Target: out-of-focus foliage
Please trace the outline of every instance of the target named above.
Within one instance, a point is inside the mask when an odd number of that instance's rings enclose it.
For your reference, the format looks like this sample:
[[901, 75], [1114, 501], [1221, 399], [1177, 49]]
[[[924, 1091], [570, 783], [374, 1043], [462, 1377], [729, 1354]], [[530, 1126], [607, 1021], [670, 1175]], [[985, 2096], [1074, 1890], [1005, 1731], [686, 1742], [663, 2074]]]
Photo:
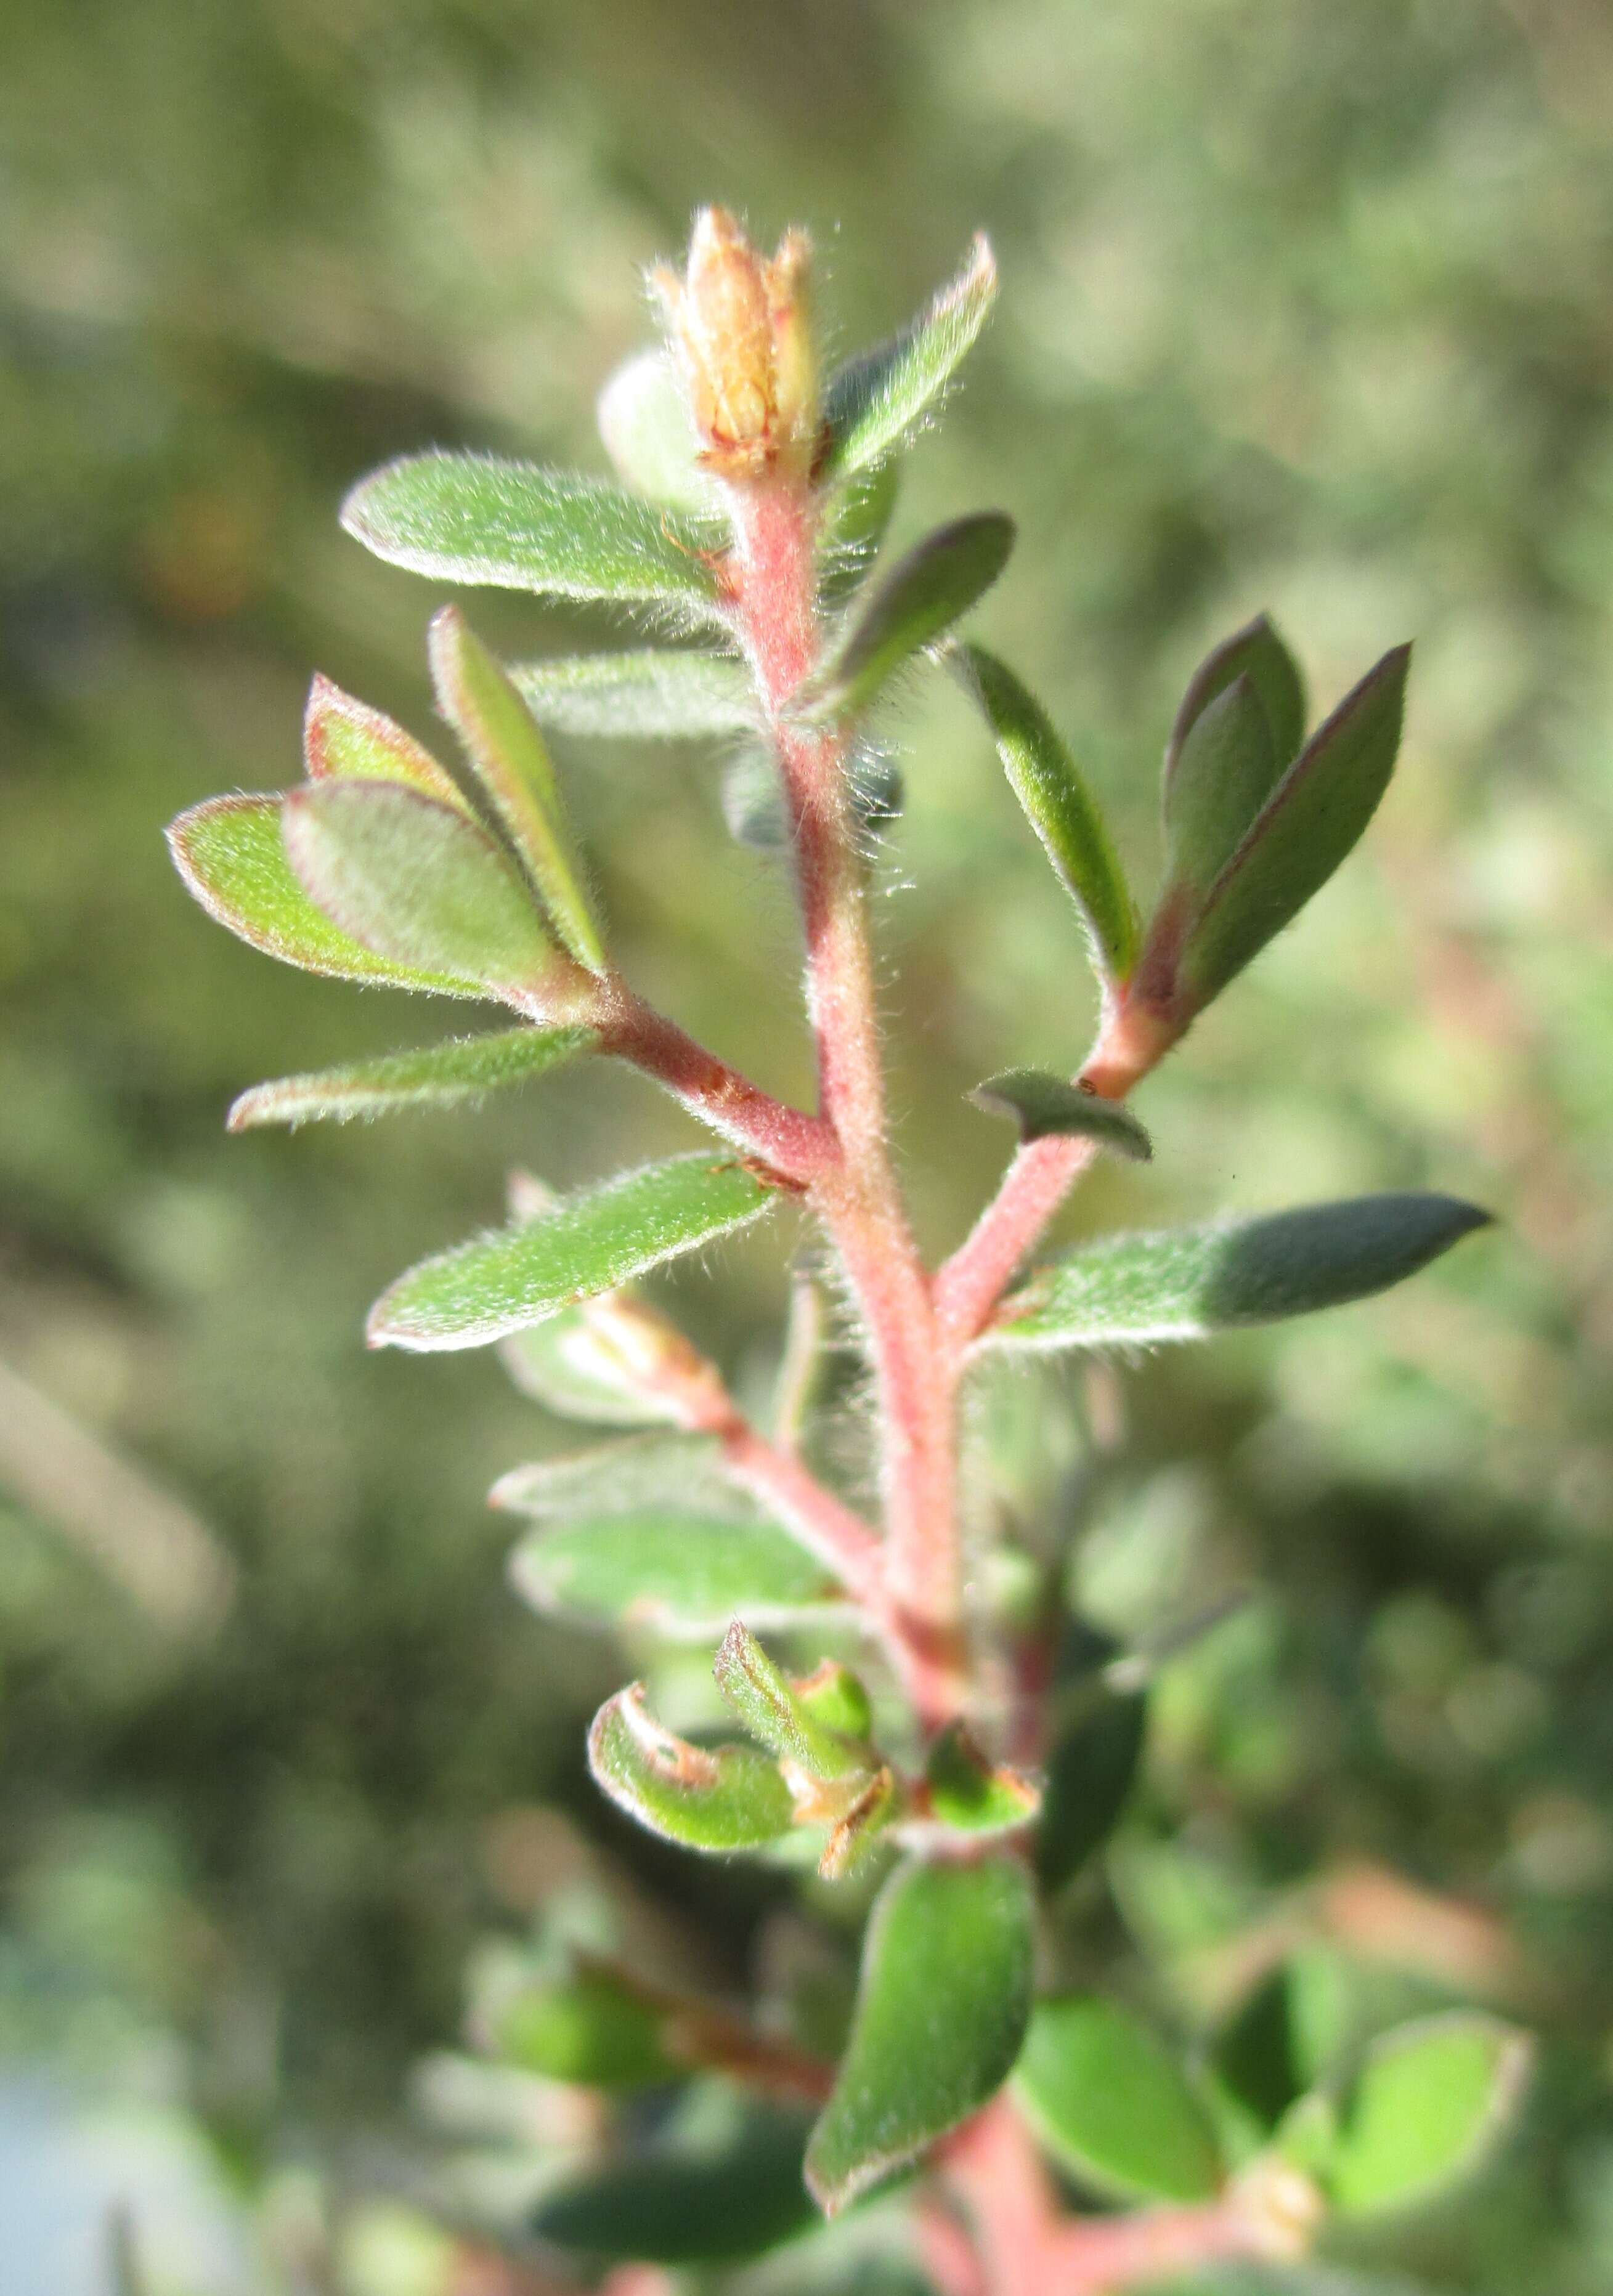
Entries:
[[[1362, 2231], [1362, 2262], [1506, 2296], [1582, 2296], [1613, 2264], [1613, 34], [1592, 0], [78, 0], [8, 11], [0, 82], [0, 2030], [10, 2060], [144, 2103], [145, 2184], [207, 2183], [190, 2218], [212, 2289], [248, 2284], [215, 2234], [224, 2177], [190, 2153], [180, 2108], [208, 2131], [226, 2171], [264, 2191], [265, 2237], [284, 2258], [319, 2209], [297, 2165], [407, 2188], [416, 2141], [397, 2134], [406, 2064], [454, 2036], [472, 1939], [550, 1906], [582, 1853], [540, 1802], [566, 1808], [618, 1854], [697, 1896], [711, 1981], [786, 1959], [769, 1883], [662, 1859], [601, 1810], [581, 1776], [580, 1724], [621, 1669], [605, 1647], [525, 1612], [506, 1591], [489, 1473], [561, 1439], [490, 1362], [365, 1357], [358, 1319], [383, 1281], [410, 1258], [495, 1219], [519, 1160], [561, 1185], [692, 1144], [681, 1119], [626, 1075], [572, 1070], [474, 1120], [426, 1114], [375, 1128], [225, 1142], [231, 1098], [258, 1078], [395, 1047], [417, 1016], [267, 964], [212, 931], [176, 885], [160, 825], [218, 787], [276, 788], [293, 779], [307, 677], [315, 663], [432, 741], [420, 663], [434, 592], [387, 573], [338, 530], [347, 487], [380, 461], [430, 442], [597, 464], [593, 390], [644, 336], [640, 267], [675, 248], [696, 200], [747, 205], [760, 234], [800, 219], [822, 247], [845, 349], [885, 330], [953, 265], [977, 225], [990, 228], [1006, 283], [947, 426], [916, 457], [892, 539], [1000, 501], [1021, 531], [980, 619], [1048, 698], [1146, 891], [1157, 760], [1184, 676], [1212, 640], [1268, 606], [1304, 658], [1321, 709], [1383, 650], [1414, 638], [1408, 737], [1395, 785], [1361, 855], [1294, 932], [1280, 966], [1258, 963], [1140, 1097], [1150, 1165], [1105, 1161], [1068, 1217], [1072, 1236], [1362, 1190], [1439, 1185], [1496, 1210], [1492, 1235], [1404, 1292], [1099, 1381], [1005, 1373], [982, 1401], [979, 1483], [1010, 1513], [1090, 1510], [1075, 1569], [1086, 1612], [1120, 1636], [1253, 1580], [1259, 1595], [1163, 1674], [1141, 1794], [1101, 1879], [1088, 1872], [1094, 1954], [1147, 1955], [1185, 2024], [1206, 2028], [1238, 1992], [1252, 1934], [1354, 1957], [1374, 2022], [1476, 1992], [1542, 2023], [1547, 2046], [1525, 2142], [1457, 2217]], [[918, 745], [882, 904], [903, 1141], [927, 1239], [961, 1229], [1001, 1161], [1005, 1131], [962, 1096], [1007, 1062], [1065, 1070], [1092, 1018], [1074, 931], [988, 742], [955, 693], [927, 684], [900, 703]], [[624, 963], [696, 1030], [781, 1090], [809, 1090], [794, 948], [776, 866], [720, 840], [720, 761], [709, 744], [650, 751], [554, 738]], [[726, 1246], [716, 1285], [663, 1280], [741, 1380], [765, 1368], [787, 1238]], [[343, 2286], [391, 2296], [432, 2235], [372, 2206], [342, 2249]], [[45, 2180], [29, 2165], [58, 2124], [18, 2076], [0, 2223]], [[534, 660], [574, 643], [576, 614], [479, 602], [506, 656]], [[439, 2061], [421, 2087], [439, 2126], [498, 2118], [466, 2068]], [[656, 1711], [683, 1727], [711, 1718], [694, 1675], [662, 1664]], [[792, 1980], [833, 2024], [832, 1936]], [[520, 2111], [566, 2135], [552, 2093], [523, 2089]]]

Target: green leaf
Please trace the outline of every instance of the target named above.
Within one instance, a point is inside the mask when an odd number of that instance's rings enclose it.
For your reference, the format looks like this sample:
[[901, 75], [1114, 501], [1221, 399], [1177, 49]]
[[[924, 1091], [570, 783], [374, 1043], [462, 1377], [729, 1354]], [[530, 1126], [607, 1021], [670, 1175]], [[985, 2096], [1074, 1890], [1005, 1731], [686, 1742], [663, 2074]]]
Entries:
[[560, 1312], [540, 1324], [509, 1335], [500, 1344], [500, 1353], [515, 1386], [559, 1417], [624, 1428], [683, 1422], [683, 1406], [679, 1397], [658, 1393], [643, 1377], [642, 1349], [630, 1332], [618, 1328], [617, 1307], [625, 1303], [635, 1316], [646, 1311], [629, 1294], [613, 1292]]
[[748, 673], [737, 660], [693, 652], [656, 649], [553, 660], [514, 666], [510, 674], [529, 707], [540, 723], [567, 734], [632, 738], [695, 739], [754, 730], [758, 710]]
[[523, 1028], [444, 1043], [260, 1085], [237, 1097], [226, 1122], [231, 1132], [276, 1123], [293, 1128], [312, 1120], [350, 1121], [413, 1108], [451, 1106], [490, 1091], [525, 1081], [589, 1048], [597, 1041], [596, 1031], [584, 1028]]
[[741, 1621], [734, 1620], [717, 1653], [712, 1670], [719, 1690], [742, 1726], [780, 1762], [787, 1762], [814, 1779], [833, 1780], [868, 1769], [868, 1750], [826, 1725], [794, 1689]]
[[1182, 943], [1176, 972], [1193, 1011], [1206, 1004], [1291, 920], [1334, 873], [1362, 834], [1390, 780], [1400, 740], [1410, 646], [1394, 649], [1348, 694], [1283, 775], [1213, 886]]
[[588, 1743], [589, 1767], [599, 1787], [615, 1804], [646, 1828], [685, 1847], [717, 1855], [766, 1846], [791, 1829], [794, 1819], [794, 1797], [775, 1763], [745, 1745], [697, 1748], [664, 1729], [648, 1714], [643, 1684], [633, 1684], [605, 1702], [591, 1725]]
[[1014, 2096], [1033, 2132], [1064, 2169], [1101, 2197], [1197, 2202], [1211, 2199], [1221, 2186], [1222, 2163], [1212, 2125], [1175, 2059], [1154, 2030], [1123, 2005], [1086, 1995], [1070, 1995], [1037, 2004], [1013, 2081]]
[[326, 781], [291, 791], [281, 802], [281, 829], [291, 866], [310, 899], [351, 938], [393, 964], [474, 979], [490, 994], [525, 999], [540, 990], [555, 966], [555, 954], [523, 882], [491, 838], [465, 816], [402, 787]]
[[597, 413], [601, 439], [620, 477], [635, 494], [712, 518], [720, 515], [720, 500], [714, 483], [699, 466], [697, 440], [682, 386], [669, 352], [654, 348], [632, 357], [609, 378], [599, 398]]
[[908, 328], [893, 339], [840, 367], [828, 380], [824, 393], [826, 446], [820, 472], [823, 479], [860, 470], [884, 459], [941, 397], [983, 325], [997, 291], [996, 266], [987, 240], [977, 235], [963, 270]]
[[1025, 814], [1082, 919], [1100, 980], [1115, 984], [1128, 978], [1135, 960], [1139, 933], [1135, 910], [1104, 821], [1071, 756], [1039, 703], [1005, 663], [972, 643], [957, 649], [954, 659], [991, 726], [1001, 762]]
[[662, 2040], [662, 2016], [598, 1972], [580, 1972], [566, 1981], [523, 1988], [503, 2005], [493, 2025], [492, 2041], [501, 2059], [547, 2079], [596, 2087], [629, 2088], [654, 2085], [677, 2078], [685, 2069], [668, 2057]]
[[933, 2141], [986, 2103], [1008, 2075], [1019, 2051], [1029, 2015], [1033, 1956], [1032, 1895], [1023, 1865], [1001, 1854], [973, 1864], [909, 1862], [897, 1869], [882, 1890], [868, 1927], [853, 2030], [831, 2097], [813, 2132], [806, 2156], [806, 2182], [826, 2213], [835, 2215], [863, 2190], [918, 2158]]
[[900, 489], [899, 465], [888, 459], [856, 473], [830, 494], [823, 507], [817, 544], [820, 603], [829, 608], [844, 605], [862, 582], [878, 552], [893, 518]]
[[1520, 2103], [1532, 2064], [1532, 2044], [1527, 2035], [1492, 2017], [1461, 2011], [1420, 2020], [1383, 2035], [1369, 2047], [1342, 2116], [1337, 2142], [1326, 2166], [1326, 2181], [1334, 2207], [1343, 2215], [1363, 2216], [1413, 2207], [1430, 2201], [1476, 2170]]
[[939, 638], [977, 602], [1002, 571], [1014, 545], [1015, 524], [1001, 512], [983, 512], [963, 518], [934, 530], [896, 562], [865, 597], [828, 658], [790, 700], [791, 714], [814, 723], [852, 715], [865, 709], [912, 657]]
[[801, 2176], [805, 2126], [799, 2119], [737, 2101], [729, 2125], [702, 2140], [680, 2134], [567, 2177], [545, 2193], [531, 2220], [531, 2230], [542, 2242], [606, 2262], [629, 2261], [673, 2266], [740, 2262], [778, 2246], [809, 2226], [813, 2216]]
[[708, 557], [717, 529], [583, 476], [487, 455], [434, 452], [395, 461], [360, 482], [347, 496], [340, 512], [344, 529], [384, 561], [439, 579], [582, 599], [677, 603], [717, 611], [720, 594]]
[[764, 1625], [797, 1626], [834, 1602], [841, 1592], [825, 1571], [778, 1526], [764, 1520], [734, 1521], [696, 1514], [670, 1503], [656, 1510], [589, 1515], [530, 1535], [514, 1548], [508, 1568], [516, 1590], [542, 1615], [602, 1627], [646, 1628], [679, 1640], [705, 1638], [739, 1611]]
[[938, 1737], [926, 1763], [926, 1784], [931, 1815], [954, 1830], [970, 1833], [1000, 1833], [1025, 1827], [1036, 1816], [1040, 1795], [1026, 1779], [1005, 1766], [992, 1763], [962, 1723], [953, 1723]]
[[1164, 808], [1168, 880], [1173, 884], [1206, 890], [1244, 837], [1270, 793], [1279, 768], [1265, 710], [1248, 676], [1241, 674], [1206, 707], [1187, 734], [1175, 771], [1165, 784]]
[[1049, 1890], [1061, 1890], [1107, 1838], [1123, 1811], [1138, 1772], [1146, 1736], [1147, 1699], [1143, 1693], [1101, 1694], [1057, 1737], [1045, 1767], [1041, 1814], [1034, 1848], [1038, 1874]]
[[483, 1236], [421, 1264], [389, 1288], [372, 1310], [367, 1328], [370, 1343], [428, 1351], [480, 1346], [567, 1308], [581, 1298], [613, 1289], [656, 1265], [748, 1224], [770, 1207], [778, 1193], [736, 1160], [699, 1152], [640, 1169], [563, 1200], [546, 1215]]
[[180, 815], [166, 832], [175, 864], [187, 889], [213, 918], [251, 945], [288, 964], [333, 977], [459, 996], [482, 998], [490, 993], [482, 981], [391, 962], [354, 939], [316, 907], [292, 869], [282, 835], [282, 797], [277, 794], [226, 796], [210, 800]]
[[1154, 1152], [1146, 1128], [1126, 1108], [1048, 1071], [1025, 1068], [1005, 1070], [980, 1083], [967, 1096], [985, 1111], [1010, 1116], [1017, 1122], [1022, 1140], [1027, 1143], [1052, 1135], [1088, 1137], [1129, 1160], [1149, 1161]]
[[1038, 1275], [1003, 1305], [1002, 1319], [985, 1337], [993, 1344], [1042, 1349], [1142, 1344], [1206, 1338], [1219, 1331], [1307, 1313], [1371, 1295], [1414, 1274], [1490, 1218], [1477, 1208], [1442, 1194], [1407, 1193], [1366, 1196], [1261, 1217], [1160, 1232], [1115, 1236], [1077, 1250]]
[[1167, 742], [1164, 769], [1167, 797], [1189, 734], [1208, 706], [1241, 675], [1248, 678], [1260, 701], [1271, 738], [1275, 773], [1284, 770], [1304, 741], [1306, 703], [1303, 679], [1296, 661], [1267, 616], [1262, 613], [1212, 651], [1190, 678]]
[[465, 797], [451, 775], [416, 742], [389, 718], [349, 695], [325, 676], [316, 675], [311, 686], [304, 718], [304, 752], [307, 772], [311, 779], [376, 780], [397, 783], [455, 810], [469, 814]]
[[441, 609], [429, 627], [428, 648], [439, 705], [461, 739], [480, 782], [539, 892], [547, 919], [558, 939], [578, 963], [597, 974], [605, 970], [602, 941], [580, 883], [563, 800], [554, 767], [538, 726], [510, 677], [471, 631], [457, 606]]

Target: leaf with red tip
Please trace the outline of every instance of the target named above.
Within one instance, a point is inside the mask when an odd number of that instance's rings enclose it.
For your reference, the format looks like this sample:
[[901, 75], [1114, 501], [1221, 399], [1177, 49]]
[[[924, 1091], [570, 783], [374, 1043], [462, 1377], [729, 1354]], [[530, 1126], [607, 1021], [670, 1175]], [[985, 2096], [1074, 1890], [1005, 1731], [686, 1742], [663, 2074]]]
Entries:
[[314, 676], [304, 718], [304, 756], [309, 779], [376, 780], [399, 783], [455, 810], [470, 815], [464, 795], [448, 771], [393, 720], [348, 694], [322, 675]]

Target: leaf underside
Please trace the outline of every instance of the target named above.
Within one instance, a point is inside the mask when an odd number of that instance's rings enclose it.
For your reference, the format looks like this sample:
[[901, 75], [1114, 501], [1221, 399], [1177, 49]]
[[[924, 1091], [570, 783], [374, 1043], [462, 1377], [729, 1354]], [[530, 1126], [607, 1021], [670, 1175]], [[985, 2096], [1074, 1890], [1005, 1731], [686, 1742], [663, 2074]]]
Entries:
[[267, 1125], [298, 1126], [314, 1120], [344, 1122], [414, 1108], [447, 1107], [528, 1080], [588, 1049], [597, 1040], [596, 1031], [584, 1028], [549, 1029], [529, 1027], [464, 1038], [261, 1084], [239, 1096], [226, 1119], [232, 1132]]
[[872, 586], [832, 654], [791, 701], [792, 712], [814, 722], [852, 715], [867, 707], [909, 660], [943, 635], [997, 579], [1011, 554], [1015, 533], [1013, 521], [1000, 512], [983, 512], [955, 521], [926, 536]]
[[687, 740], [753, 731], [758, 711], [747, 672], [737, 660], [693, 652], [647, 649], [516, 664], [509, 674], [539, 721], [562, 733], [607, 737]]
[[674, 1497], [659, 1507], [580, 1517], [529, 1535], [514, 1549], [508, 1566], [516, 1590], [539, 1614], [604, 1627], [645, 1627], [677, 1639], [697, 1639], [720, 1631], [737, 1614], [761, 1626], [792, 1624], [832, 1604], [840, 1592], [825, 1570], [770, 1521], [714, 1518], [682, 1510]]

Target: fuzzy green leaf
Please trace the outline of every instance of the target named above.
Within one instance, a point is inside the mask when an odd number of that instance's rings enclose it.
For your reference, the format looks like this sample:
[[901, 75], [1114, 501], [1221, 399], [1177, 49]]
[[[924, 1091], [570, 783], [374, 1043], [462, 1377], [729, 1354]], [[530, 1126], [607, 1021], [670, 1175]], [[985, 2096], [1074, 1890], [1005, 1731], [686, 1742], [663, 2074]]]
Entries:
[[1488, 1215], [1463, 1201], [1435, 1193], [1389, 1193], [1315, 1205], [1269, 1216], [1109, 1238], [1074, 1252], [1040, 1274], [1003, 1304], [1002, 1319], [986, 1336], [992, 1344], [1038, 1349], [1141, 1344], [1206, 1338], [1222, 1330], [1300, 1315], [1369, 1296], [1409, 1277], [1488, 1219]]
[[464, 795], [451, 775], [416, 742], [389, 718], [349, 695], [323, 676], [315, 676], [304, 718], [304, 756], [310, 779], [378, 780], [397, 783], [455, 810], [469, 813]]
[[544, 1319], [587, 1297], [613, 1289], [654, 1266], [748, 1224], [770, 1207], [778, 1193], [741, 1164], [702, 1151], [631, 1172], [561, 1201], [548, 1213], [484, 1236], [424, 1262], [389, 1288], [370, 1313], [369, 1343], [430, 1351], [481, 1345]]
[[1056, 1135], [1087, 1137], [1129, 1160], [1149, 1161], [1153, 1153], [1151, 1139], [1139, 1120], [1123, 1105], [1103, 1098], [1051, 1072], [1028, 1069], [1005, 1070], [980, 1083], [967, 1097], [988, 1112], [1008, 1115], [1016, 1121], [1023, 1142]]
[[1013, 548], [1014, 522], [1001, 512], [982, 512], [960, 519], [934, 530], [896, 562], [864, 598], [830, 656], [791, 700], [791, 713], [813, 723], [847, 717], [864, 709], [913, 656], [933, 644], [976, 603], [1000, 574]]
[[900, 490], [899, 464], [887, 459], [856, 473], [831, 493], [824, 507], [818, 538], [820, 603], [831, 609], [844, 604], [866, 578], [890, 526]]
[[918, 2158], [933, 2141], [987, 2102], [1008, 2075], [1018, 2054], [1030, 2009], [1033, 1950], [1031, 1890], [1022, 1864], [1005, 1854], [969, 1865], [910, 1861], [892, 1875], [880, 1894], [868, 1924], [852, 2031], [832, 2095], [812, 2134], [806, 2158], [806, 2181], [825, 2212], [833, 2216], [865, 2189]]
[[1212, 651], [1190, 678], [1166, 744], [1164, 771], [1167, 799], [1189, 733], [1212, 701], [1240, 676], [1247, 676], [1260, 701], [1271, 738], [1274, 774], [1285, 770], [1304, 740], [1305, 699], [1303, 677], [1295, 660], [1267, 616], [1261, 614]]
[[634, 494], [710, 517], [720, 514], [717, 488], [697, 463], [698, 447], [684, 390], [669, 352], [654, 349], [633, 356], [610, 377], [599, 397], [597, 412], [600, 437], [619, 475]]
[[648, 649], [518, 664], [511, 669], [513, 680], [538, 721], [564, 734], [613, 737], [688, 740], [753, 731], [757, 722], [757, 707], [749, 676], [739, 660], [693, 652]]
[[1146, 1735], [1147, 1699], [1141, 1692], [1117, 1695], [1101, 1693], [1056, 1738], [1045, 1767], [1041, 1814], [1034, 1845], [1038, 1874], [1049, 1890], [1061, 1890], [1109, 1835], [1125, 1807], [1138, 1771]]
[[1325, 2181], [1334, 2206], [1341, 2215], [1363, 2216], [1414, 2207], [1431, 2201], [1475, 2171], [1520, 2102], [1533, 2059], [1528, 2036], [1485, 2014], [1458, 2012], [1421, 2019], [1383, 2034], [1369, 2049], [1343, 2112], [1337, 2138], [1327, 2161]]
[[614, 1803], [647, 1829], [682, 1846], [716, 1855], [763, 1847], [791, 1829], [794, 1817], [793, 1797], [775, 1762], [745, 1746], [695, 1747], [665, 1729], [648, 1714], [643, 1685], [635, 1683], [603, 1705], [589, 1729], [588, 1750], [590, 1768], [597, 1784]]
[[1024, 1827], [1035, 1817], [1040, 1799], [1034, 1788], [1016, 1772], [991, 1761], [962, 1724], [954, 1724], [942, 1733], [932, 1749], [926, 1766], [926, 1784], [930, 1813], [943, 1824], [966, 1833], [1002, 1833]]
[[1175, 2059], [1154, 2030], [1122, 2004], [1074, 1994], [1038, 2003], [1013, 2079], [1014, 2097], [1034, 2133], [1063, 2168], [1101, 2197], [1197, 2202], [1213, 2198], [1222, 2181], [1222, 2163], [1212, 2124]]
[[430, 627], [428, 646], [438, 703], [461, 739], [481, 786], [537, 888], [547, 920], [556, 937], [578, 963], [597, 974], [605, 969], [602, 941], [581, 886], [558, 780], [538, 726], [509, 676], [472, 632], [457, 606], [440, 610]]
[[508, 1566], [516, 1590], [541, 1615], [603, 1627], [646, 1628], [678, 1640], [704, 1639], [739, 1611], [763, 1625], [797, 1626], [834, 1602], [840, 1591], [824, 1570], [776, 1525], [764, 1520], [734, 1521], [701, 1515], [668, 1503], [660, 1509], [585, 1516], [528, 1536], [515, 1547]]
[[717, 529], [584, 476], [489, 455], [434, 452], [397, 460], [360, 482], [348, 496], [340, 512], [344, 529], [383, 560], [434, 578], [580, 599], [673, 603], [715, 612], [719, 591], [707, 557]]
[[623, 2261], [675, 2266], [740, 2262], [776, 2247], [809, 2226], [812, 2211], [801, 2177], [805, 2125], [797, 2118], [736, 2101], [728, 2125], [710, 2135], [673, 2135], [620, 2159], [590, 2166], [547, 2188], [531, 2219], [531, 2231], [544, 2243], [605, 2262]]
[[1395, 648], [1353, 689], [1284, 773], [1210, 890], [1182, 942], [1176, 972], [1190, 1010], [1209, 1001], [1293, 918], [1334, 873], [1362, 834], [1390, 780], [1400, 741], [1410, 647]]
[[964, 269], [901, 334], [840, 367], [827, 381], [824, 400], [827, 443], [821, 468], [824, 479], [861, 469], [885, 458], [940, 398], [983, 327], [996, 294], [996, 266], [987, 239], [977, 235]]
[[521, 878], [490, 836], [467, 817], [409, 790], [383, 783], [325, 781], [289, 792], [281, 806], [281, 829], [291, 866], [311, 900], [352, 938], [392, 964], [473, 978], [492, 994], [519, 997], [539, 990], [555, 965], [555, 952]]
[[713, 1675], [723, 1698], [746, 1730], [779, 1761], [788, 1761], [815, 1779], [837, 1779], [868, 1767], [866, 1750], [827, 1726], [805, 1702], [743, 1623], [733, 1621], [713, 1661]]
[[301, 969], [344, 979], [465, 997], [484, 998], [490, 993], [481, 980], [425, 970], [386, 959], [344, 931], [313, 904], [291, 866], [282, 834], [282, 797], [276, 794], [228, 796], [211, 800], [177, 816], [166, 832], [174, 861], [187, 889], [213, 918], [251, 945]]
[[597, 1040], [595, 1031], [583, 1028], [543, 1029], [530, 1027], [448, 1042], [259, 1085], [237, 1097], [226, 1122], [231, 1132], [267, 1125], [300, 1126], [313, 1119], [342, 1122], [415, 1108], [449, 1106], [531, 1078], [591, 1047]]
[[1240, 674], [1206, 707], [1189, 732], [1164, 791], [1167, 874], [1170, 883], [1206, 890], [1244, 837], [1269, 795], [1280, 768], [1265, 709], [1247, 674]]
[[494, 2026], [492, 2041], [502, 2060], [547, 2079], [588, 2087], [621, 2089], [648, 2086], [675, 2079], [684, 2069], [668, 2057], [662, 2040], [662, 2016], [600, 1972], [580, 1972], [566, 1981], [523, 1988], [501, 2006]]
[[1135, 960], [1138, 939], [1136, 913], [1105, 823], [1071, 756], [1039, 702], [1004, 663], [976, 644], [959, 646], [954, 658], [992, 729], [1001, 763], [1025, 816], [1082, 920], [1100, 980], [1116, 983], [1127, 978]]

